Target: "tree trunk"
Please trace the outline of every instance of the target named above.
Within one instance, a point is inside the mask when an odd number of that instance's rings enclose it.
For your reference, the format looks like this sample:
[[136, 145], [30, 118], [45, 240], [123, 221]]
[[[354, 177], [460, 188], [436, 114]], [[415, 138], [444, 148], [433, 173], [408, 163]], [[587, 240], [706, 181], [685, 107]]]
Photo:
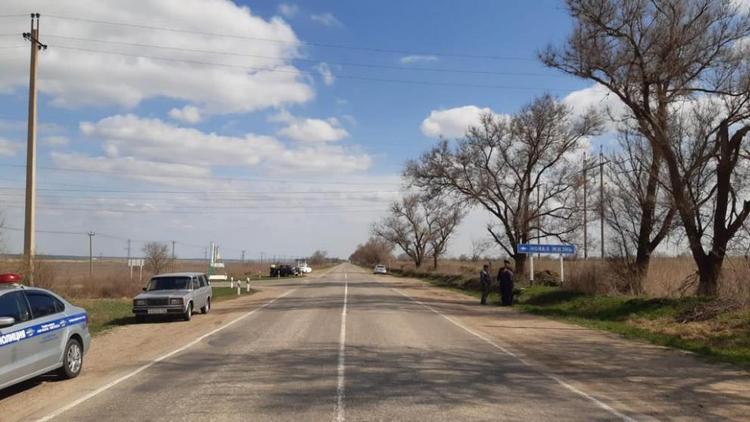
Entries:
[[635, 261], [632, 266], [630, 285], [631, 293], [634, 295], [641, 295], [643, 292], [643, 285], [648, 273], [651, 255], [649, 250], [642, 250], [639, 246]]
[[515, 261], [515, 272], [516, 276], [525, 276], [527, 271], [526, 267], [527, 255], [525, 254], [517, 254], [513, 257]]
[[723, 265], [724, 256], [719, 255], [712, 252], [696, 260], [698, 265], [698, 281], [697, 294], [700, 296], [716, 296], [718, 293], [718, 284], [721, 273], [721, 269]]
[[436, 270], [438, 266], [438, 257], [437, 255], [433, 255], [433, 270]]

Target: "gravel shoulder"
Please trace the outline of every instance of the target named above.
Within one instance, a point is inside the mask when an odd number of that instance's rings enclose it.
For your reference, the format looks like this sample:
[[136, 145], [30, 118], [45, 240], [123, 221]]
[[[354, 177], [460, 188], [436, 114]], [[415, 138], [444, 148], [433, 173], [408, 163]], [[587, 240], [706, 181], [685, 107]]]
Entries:
[[[61, 381], [52, 375], [39, 377], [0, 391], [0, 418], [3, 422], [24, 421], [39, 417], [109, 383], [165, 354], [181, 347], [201, 336], [224, 325], [254, 309], [299, 286], [299, 282], [294, 282], [278, 281], [260, 282], [253, 286], [258, 291], [253, 295], [216, 303], [208, 315], [196, 314], [191, 322], [169, 321], [120, 326], [96, 336], [85, 358], [83, 371], [79, 377], [73, 380]], [[309, 277], [314, 278], [325, 276], [326, 270]]]
[[484, 336], [549, 374], [562, 378], [574, 387], [600, 398], [625, 412], [656, 419], [701, 420], [745, 420], [750, 412], [750, 377], [747, 372], [730, 365], [706, 363], [690, 353], [625, 339], [617, 335], [588, 329], [572, 324], [523, 313], [513, 309], [480, 306], [475, 298], [456, 292], [432, 286], [421, 280], [385, 276], [377, 279]]

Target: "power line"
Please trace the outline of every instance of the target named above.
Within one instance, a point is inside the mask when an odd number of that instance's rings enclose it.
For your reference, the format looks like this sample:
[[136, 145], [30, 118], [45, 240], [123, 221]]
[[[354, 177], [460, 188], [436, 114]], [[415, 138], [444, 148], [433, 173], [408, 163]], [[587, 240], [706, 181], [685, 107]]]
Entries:
[[[502, 89], [507, 90], [530, 90], [537, 91], [541, 90], [563, 92], [570, 92], [570, 89], [566, 89], [543, 87], [532, 87], [501, 85], [481, 84], [464, 83], [456, 82], [441, 82], [414, 80], [379, 78], [350, 75], [337, 74], [336, 78], [362, 81], [404, 84], [410, 85], [431, 86], [442, 86], [472, 88]], [[278, 68], [265, 68], [243, 65], [209, 62], [194, 60], [170, 58], [147, 55], [98, 50], [85, 48], [65, 46], [57, 44], [47, 44], [58, 49], [70, 50], [101, 54], [122, 56], [126, 57], [143, 58], [161, 61], [194, 64], [223, 67], [236, 68], [261, 72], [273, 72], [300, 75], [298, 70], [289, 70]]]
[[[387, 183], [367, 182], [346, 182], [310, 181], [279, 179], [270, 179], [246, 177], [237, 177], [209, 176], [211, 179], [233, 181], [247, 181], [267, 183], [311, 184], [314, 185], [349, 185], [354, 186], [377, 185], [388, 185]], [[123, 176], [122, 172], [88, 169], [80, 169], [60, 167], [39, 166], [36, 168], [51, 171], [71, 172], [84, 173], [97, 173], [118, 175]], [[206, 180], [207, 176], [173, 175], [150, 175], [149, 173], [148, 178], [185, 179]], [[8, 167], [25, 168], [25, 165], [15, 164], [0, 164], [0, 167]], [[154, 165], [163, 164], [171, 164], [173, 163], [153, 162], [149, 162]], [[398, 183], [390, 183], [393, 185]]]
[[[232, 194], [241, 195], [250, 199], [257, 197], [265, 197], [271, 195], [286, 195], [309, 194], [362, 194], [385, 193], [398, 193], [398, 190], [359, 190], [337, 191], [280, 191], [276, 192], [270, 191], [244, 193], [236, 190], [232, 191], [164, 191], [142, 190], [133, 190], [103, 189], [99, 190], [89, 189], [39, 188], [38, 191], [59, 192], [100, 193], [132, 193], [155, 194], [186, 194], [206, 196], [210, 196], [214, 194]], [[10, 191], [19, 190], [23, 190], [23, 188], [15, 187], [0, 186], [0, 190], [6, 190]]]
[[[317, 64], [324, 62], [331, 65], [381, 69], [388, 69], [406, 71], [424, 71], [454, 73], [477, 74], [505, 76], [557, 77], [562, 78], [567, 77], [563, 75], [534, 73], [490, 71], [461, 69], [426, 67], [409, 67], [390, 65], [366, 63], [340, 62], [336, 62], [325, 60], [318, 60], [295, 57], [289, 57], [288, 60]], [[225, 51], [207, 50], [141, 43], [136, 43], [66, 36], [65, 35], [46, 35], [49, 37], [80, 41], [140, 47], [162, 49], [195, 53], [220, 55], [266, 59], [271, 60], [280, 60], [285, 58], [243, 53]]]
[[207, 36], [249, 40], [282, 44], [294, 45], [299, 44], [317, 47], [354, 50], [382, 53], [413, 55], [429, 55], [447, 57], [454, 57], [478, 59], [519, 61], [536, 61], [536, 59], [524, 57], [495, 56], [489, 55], [481, 55], [447, 52], [423, 51], [415, 51], [346, 45], [314, 42], [297, 40], [287, 40], [257, 37], [234, 34], [227, 34], [212, 32], [191, 30], [179, 28], [173, 28], [122, 22], [118, 22], [57, 15], [44, 15], [52, 18], [100, 24], [130, 27], [144, 29], [193, 34]]

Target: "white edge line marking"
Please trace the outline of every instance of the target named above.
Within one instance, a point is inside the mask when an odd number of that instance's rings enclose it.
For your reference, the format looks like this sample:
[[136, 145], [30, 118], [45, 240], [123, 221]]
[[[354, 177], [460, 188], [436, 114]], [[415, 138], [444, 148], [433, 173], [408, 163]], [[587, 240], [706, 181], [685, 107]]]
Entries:
[[63, 407], [37, 420], [37, 422], [47, 422], [69, 410], [107, 390], [128, 379], [142, 372], [155, 364], [167, 359], [197, 344], [203, 340], [227, 328], [272, 304], [276, 301], [294, 292], [298, 289], [296, 288], [277, 297], [257, 308], [233, 320], [228, 323], [205, 334], [185, 345], [166, 354], [159, 357], [154, 360], [115, 380], [91, 392]]
[[392, 290], [439, 315], [458, 327], [489, 344], [504, 353], [516, 359], [526, 366], [534, 370], [557, 383], [568, 390], [594, 403], [599, 407], [620, 418], [625, 421], [633, 422], [637, 420], [622, 413], [587, 393], [573, 386], [560, 377], [542, 370], [536, 367], [515, 353], [496, 343], [484, 335], [475, 331], [432, 307], [404, 293], [397, 289], [392, 288]]
[[346, 324], [348, 293], [348, 276], [345, 272], [345, 285], [344, 298], [342, 310], [340, 336], [340, 340], [338, 357], [337, 380], [337, 400], [335, 408], [335, 422], [344, 422], [344, 408], [345, 386], [345, 354], [346, 332]]

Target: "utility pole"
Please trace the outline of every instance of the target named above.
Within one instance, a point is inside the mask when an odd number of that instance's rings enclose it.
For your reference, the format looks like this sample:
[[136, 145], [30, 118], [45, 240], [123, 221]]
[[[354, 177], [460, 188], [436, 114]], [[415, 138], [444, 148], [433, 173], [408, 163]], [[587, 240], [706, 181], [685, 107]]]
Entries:
[[204, 259], [207, 260], [208, 258], [208, 249], [206, 246], [204, 249]]
[[588, 257], [588, 253], [587, 246], [588, 248], [587, 217], [587, 169], [586, 153], [584, 151], [583, 156], [583, 222], [584, 236], [583, 241], [584, 259], [586, 260]]
[[604, 220], [605, 216], [604, 209], [604, 179], [603, 175], [604, 171], [604, 164], [605, 164], [603, 156], [602, 146], [600, 146], [600, 152], [599, 156], [600, 160], [599, 166], [600, 180], [600, 234], [601, 256], [603, 261], [605, 257], [605, 249], [604, 226]]
[[28, 110], [27, 155], [25, 205], [24, 250], [24, 259], [28, 274], [29, 285], [34, 286], [34, 272], [35, 234], [35, 199], [36, 153], [37, 91], [36, 87], [38, 51], [48, 48], [39, 41], [39, 13], [31, 13], [31, 21], [30, 32], [23, 34], [23, 38], [30, 41], [31, 48], [30, 59], [29, 93]]
[[95, 236], [95, 232], [91, 231], [87, 233], [89, 237], [89, 274], [91, 279], [93, 275], [93, 237]]
[[246, 251], [244, 250], [242, 250], [242, 254], [241, 261], [244, 265], [245, 262], [245, 255]]
[[174, 241], [171, 241], [172, 246], [171, 253], [171, 258], [174, 262], [176, 256], [175, 255], [175, 245], [176, 241], [172, 240]]
[[129, 238], [127, 241], [127, 257], [128, 261], [130, 260], [131, 256], [131, 241]]

